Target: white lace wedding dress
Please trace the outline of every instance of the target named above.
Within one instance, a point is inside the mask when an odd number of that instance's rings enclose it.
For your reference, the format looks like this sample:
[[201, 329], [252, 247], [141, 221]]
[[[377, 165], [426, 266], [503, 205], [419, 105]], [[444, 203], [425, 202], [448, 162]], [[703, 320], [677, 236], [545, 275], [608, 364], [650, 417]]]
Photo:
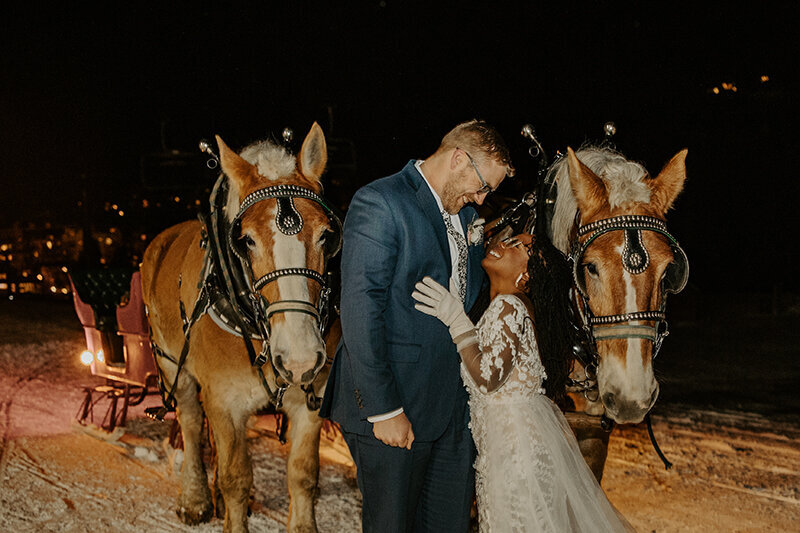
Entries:
[[478, 324], [479, 347], [462, 365], [462, 375], [470, 396], [471, 429], [478, 452], [475, 468], [480, 532], [582, 532], [631, 531], [631, 527], [611, 505], [580, 454], [576, 440], [560, 410], [544, 394], [542, 383], [546, 376], [541, 362], [529, 312], [521, 300], [512, 295], [499, 295], [492, 302]]

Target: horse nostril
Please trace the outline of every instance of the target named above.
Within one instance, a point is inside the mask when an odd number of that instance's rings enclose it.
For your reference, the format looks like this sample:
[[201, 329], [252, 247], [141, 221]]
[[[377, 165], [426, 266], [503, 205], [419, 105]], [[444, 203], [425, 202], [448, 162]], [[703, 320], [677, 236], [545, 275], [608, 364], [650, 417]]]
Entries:
[[616, 399], [615, 395], [612, 393], [605, 393], [602, 398], [602, 402], [607, 408], [612, 409], [613, 409], [615, 405]]

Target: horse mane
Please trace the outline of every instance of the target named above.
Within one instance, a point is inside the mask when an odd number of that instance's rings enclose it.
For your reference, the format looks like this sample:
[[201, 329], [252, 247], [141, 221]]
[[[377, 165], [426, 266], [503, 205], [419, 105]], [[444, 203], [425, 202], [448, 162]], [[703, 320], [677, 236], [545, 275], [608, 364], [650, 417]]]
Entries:
[[[622, 154], [608, 147], [593, 145], [583, 145], [576, 153], [578, 159], [604, 181], [609, 193], [608, 200], [611, 208], [631, 203], [650, 203], [650, 189], [645, 181], [650, 175], [640, 163], [629, 160]], [[553, 219], [551, 223], [552, 243], [564, 254], [569, 253], [571, 235], [578, 207], [570, 182], [567, 157], [561, 157], [548, 170], [545, 183], [551, 183], [550, 188], [557, 187], [557, 194]]]
[[[258, 173], [263, 180], [273, 181], [291, 174], [296, 169], [296, 159], [282, 146], [278, 145], [267, 139], [254, 142], [244, 148], [239, 154], [243, 159], [257, 168]], [[240, 191], [234, 181], [229, 179], [228, 184], [229, 188], [228, 201], [225, 209], [228, 221], [232, 222], [238, 212], [239, 206]]]

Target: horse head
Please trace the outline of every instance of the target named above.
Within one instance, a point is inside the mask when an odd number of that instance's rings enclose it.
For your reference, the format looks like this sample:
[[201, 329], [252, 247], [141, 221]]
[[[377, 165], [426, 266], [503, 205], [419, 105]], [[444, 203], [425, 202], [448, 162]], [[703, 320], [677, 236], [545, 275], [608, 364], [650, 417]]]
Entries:
[[339, 228], [333, 221], [330, 210], [321, 199], [322, 185], [320, 179], [327, 162], [326, 142], [320, 126], [314, 122], [296, 158], [283, 148], [268, 141], [253, 143], [237, 155], [217, 136], [222, 170], [228, 178], [228, 202], [225, 209], [231, 228], [230, 244], [249, 269], [254, 307], [266, 323], [264, 327], [272, 363], [278, 375], [288, 384], [309, 384], [326, 362], [325, 346], [320, 331], [320, 300], [325, 287], [326, 260], [338, 251]]
[[554, 222], [561, 215], [561, 246], [569, 239], [574, 263], [574, 283], [582, 298], [583, 310], [591, 326], [598, 356], [596, 372], [599, 398], [608, 416], [621, 424], [640, 422], [656, 401], [660, 388], [654, 375], [652, 362], [661, 340], [659, 329], [664, 318], [666, 292], [677, 292], [682, 289], [688, 274], [686, 258], [676, 241], [666, 230], [664, 217], [683, 187], [686, 174], [684, 161], [688, 150], [683, 150], [673, 157], [656, 178], [650, 178], [643, 167], [610, 150], [599, 148], [587, 148], [576, 153], [569, 148], [566, 160], [568, 178], [571, 200], [559, 206], [563, 191], [560, 183]]

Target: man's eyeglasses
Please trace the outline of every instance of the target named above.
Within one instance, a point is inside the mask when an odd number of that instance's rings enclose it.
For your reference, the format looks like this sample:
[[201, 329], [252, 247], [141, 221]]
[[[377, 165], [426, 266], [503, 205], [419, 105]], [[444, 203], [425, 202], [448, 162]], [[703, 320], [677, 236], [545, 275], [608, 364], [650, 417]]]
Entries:
[[467, 156], [470, 162], [475, 170], [478, 177], [482, 185], [483, 186], [474, 193], [476, 194], [488, 194], [494, 191], [494, 190], [485, 180], [479, 170], [475, 162], [469, 153], [464, 150], [462, 150]]

